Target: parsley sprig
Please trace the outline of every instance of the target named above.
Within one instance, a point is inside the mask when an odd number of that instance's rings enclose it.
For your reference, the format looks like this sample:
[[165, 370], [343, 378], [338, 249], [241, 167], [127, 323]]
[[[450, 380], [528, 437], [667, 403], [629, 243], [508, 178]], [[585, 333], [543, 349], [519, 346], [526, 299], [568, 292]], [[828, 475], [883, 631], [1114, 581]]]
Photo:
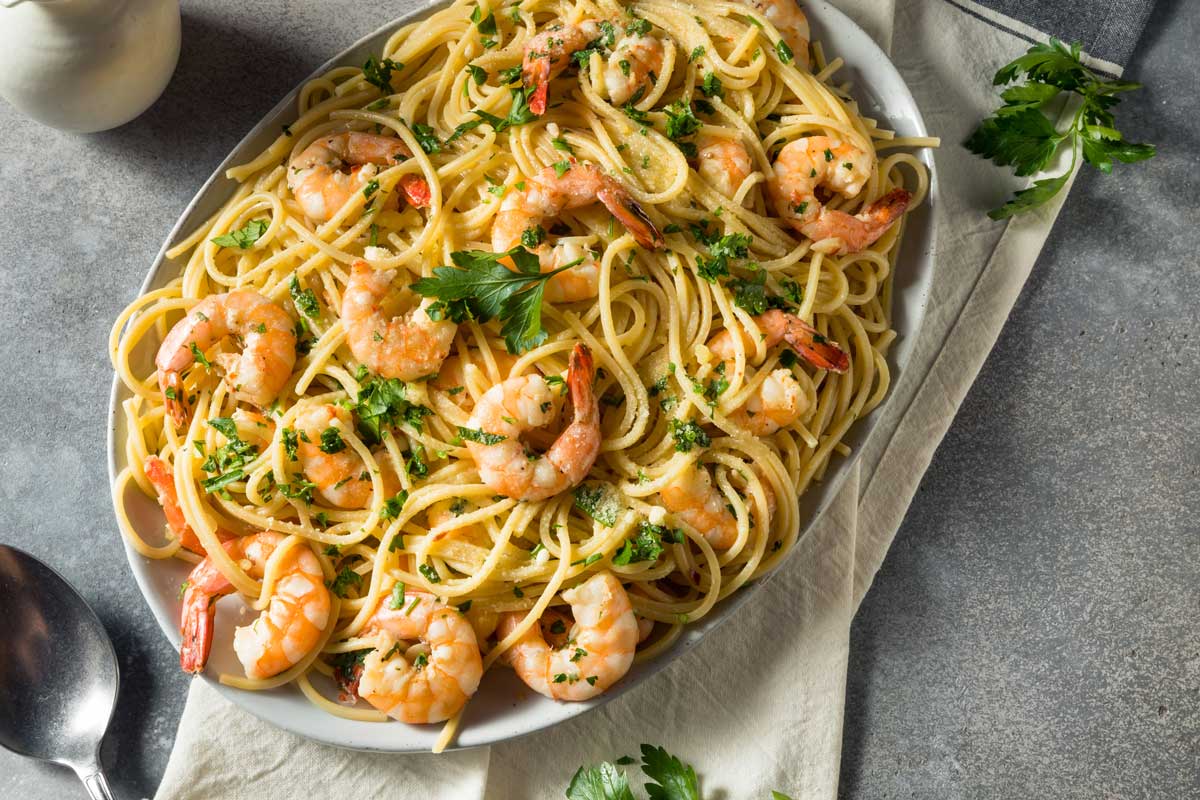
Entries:
[[[702, 800], [697, 775], [693, 767], [667, 752], [664, 748], [646, 744], [641, 744], [641, 770], [651, 781], [643, 785], [650, 800]], [[577, 769], [566, 791], [567, 800], [636, 800], [627, 776], [621, 766], [635, 763], [634, 759], [626, 756], [615, 760]], [[773, 790], [770, 800], [791, 800], [787, 795]]]
[[[445, 318], [458, 322], [473, 318], [483, 322], [496, 318], [504, 322], [501, 331], [510, 353], [519, 354], [539, 345], [548, 337], [541, 324], [541, 310], [546, 282], [553, 276], [576, 265], [579, 261], [569, 263], [551, 272], [541, 273], [538, 256], [519, 245], [506, 252], [460, 251], [450, 253], [454, 266], [435, 267], [433, 276], [416, 281], [411, 288], [420, 295], [438, 298], [427, 311], [432, 318]], [[514, 270], [505, 265], [501, 260], [509, 260], [515, 266]]]
[[[1005, 104], [982, 122], [964, 144], [969, 150], [1002, 166], [1011, 166], [1016, 176], [1029, 176], [1043, 169], [1065, 143], [1071, 147], [1071, 166], [1061, 175], [1036, 181], [1029, 187], [1016, 193], [1013, 199], [988, 213], [991, 218], [999, 220], [1032, 210], [1050, 200], [1065, 186], [1082, 152], [1084, 161], [1109, 174], [1115, 161], [1131, 163], [1154, 157], [1156, 150], [1153, 145], [1127, 142], [1116, 128], [1112, 110], [1120, 101], [1119, 94], [1141, 88], [1141, 83], [1103, 79], [1080, 62], [1080, 44], [1067, 45], [1053, 37], [1048, 44], [1035, 44], [1026, 53], [997, 71], [993, 83], [997, 86], [1013, 83], [1024, 77], [1026, 82], [1008, 87], [1000, 94]], [[1068, 127], [1061, 132], [1043, 109], [1065, 91], [1078, 106]]]

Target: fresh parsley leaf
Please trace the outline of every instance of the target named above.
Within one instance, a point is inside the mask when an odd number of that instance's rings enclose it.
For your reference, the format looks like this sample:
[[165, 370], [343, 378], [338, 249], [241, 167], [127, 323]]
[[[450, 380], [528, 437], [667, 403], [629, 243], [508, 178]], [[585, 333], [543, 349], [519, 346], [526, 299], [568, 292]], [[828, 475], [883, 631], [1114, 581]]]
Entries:
[[663, 109], [667, 117], [666, 132], [667, 137], [677, 143], [694, 135], [700, 128], [702, 123], [694, 114], [690, 106], [682, 101], [676, 101]]
[[1012, 166], [1016, 176], [1028, 176], [1042, 169], [1050, 160], [1065, 137], [1059, 133], [1049, 119], [1038, 110], [1027, 108], [1017, 113], [985, 119], [967, 141], [965, 146], [976, 154], [990, 159], [999, 166]]
[[[991, 116], [983, 120], [964, 144], [969, 150], [1002, 166], [1011, 166], [1015, 175], [1028, 176], [1044, 169], [1065, 142], [1071, 146], [1071, 163], [1064, 175], [1037, 180], [1004, 205], [988, 213], [994, 219], [1002, 219], [1034, 209], [1050, 200], [1064, 187], [1079, 158], [1108, 174], [1116, 161], [1131, 163], [1154, 157], [1156, 151], [1153, 145], [1124, 142], [1111, 110], [1119, 101], [1118, 94], [1141, 88], [1139, 83], [1104, 79], [1080, 62], [1080, 44], [1066, 45], [1053, 37], [1048, 44], [1035, 44], [1026, 53], [997, 71], [993, 85], [1004, 85], [1025, 78], [1025, 83], [1008, 87], [1000, 94], [1004, 104]], [[1078, 108], [1066, 130], [1060, 131], [1042, 109], [1066, 90], [1078, 96]]]
[[[575, 261], [549, 273], [540, 273], [540, 259], [521, 245], [503, 253], [492, 253], [485, 251], [455, 251], [451, 255], [454, 266], [435, 267], [433, 276], [415, 281], [410, 288], [422, 296], [435, 297], [442, 304], [436, 313], [443, 313], [453, 319], [457, 316], [485, 321], [495, 318], [503, 321], [502, 332], [509, 352], [519, 354], [540, 344], [547, 336], [541, 325], [541, 309], [546, 281], [559, 272], [574, 266]], [[510, 261], [516, 269], [510, 269], [501, 260]]]
[[643, 772], [655, 782], [644, 785], [651, 800], [700, 800], [698, 780], [693, 768], [662, 748], [642, 743], [641, 748]]
[[269, 226], [268, 220], [262, 219], [256, 219], [250, 221], [240, 229], [228, 233], [214, 238], [210, 241], [222, 247], [236, 247], [240, 249], [248, 249], [265, 233]]
[[488, 36], [497, 34], [497, 28], [494, 13], [489, 9], [488, 13], [486, 17], [482, 17], [482, 11], [477, 4], [470, 17], [471, 21], [475, 23], [480, 33]]
[[688, 58], [689, 62], [694, 62], [700, 58], [705, 54], [706, 50], [704, 46], [701, 45], [694, 48], [691, 52]]
[[522, 69], [520, 65], [500, 70], [498, 74], [502, 84], [511, 84], [519, 82], [521, 78]]
[[1070, 175], [1069, 171], [1057, 177], [1037, 180], [1028, 188], [1017, 191], [1012, 199], [998, 208], [988, 212], [989, 217], [998, 220], [1008, 218], [1033, 209], [1047, 202], [1059, 192], [1065, 185]]
[[574, 775], [566, 791], [567, 800], [635, 800], [625, 773], [610, 762], [603, 762], [597, 765], [585, 768], [581, 766]]

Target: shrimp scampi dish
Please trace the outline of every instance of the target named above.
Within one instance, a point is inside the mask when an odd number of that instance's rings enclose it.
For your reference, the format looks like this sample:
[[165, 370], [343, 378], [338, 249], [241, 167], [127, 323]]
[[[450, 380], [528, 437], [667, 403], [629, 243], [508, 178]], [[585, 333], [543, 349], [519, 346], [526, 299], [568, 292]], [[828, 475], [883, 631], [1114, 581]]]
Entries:
[[[293, 120], [260, 155], [226, 172], [237, 188], [218, 212], [167, 250], [166, 277], [128, 307], [114, 327], [110, 354], [125, 391], [118, 437], [126, 459], [113, 490], [122, 531], [137, 552], [178, 566], [181, 667], [250, 692], [291, 685], [324, 711], [364, 723], [443, 726], [436, 750], [450, 744], [495, 671], [509, 669], [526, 688], [516, 702], [573, 703], [603, 695], [639, 663], [670, 650], [686, 626], [785, 559], [805, 525], [798, 497], [850, 451], [844, 437], [888, 394], [893, 276], [908, 213], [923, 203], [930, 179], [915, 151], [938, 140], [897, 136], [864, 115], [810, 33], [803, 9], [792, 0], [530, 0], [496, 3], [455, 0], [398, 29], [365, 64], [340, 66], [302, 86]], [[164, 520], [161, 535], [131, 522], [142, 503]], [[238, 602], [247, 607], [239, 625], [223, 621]]]

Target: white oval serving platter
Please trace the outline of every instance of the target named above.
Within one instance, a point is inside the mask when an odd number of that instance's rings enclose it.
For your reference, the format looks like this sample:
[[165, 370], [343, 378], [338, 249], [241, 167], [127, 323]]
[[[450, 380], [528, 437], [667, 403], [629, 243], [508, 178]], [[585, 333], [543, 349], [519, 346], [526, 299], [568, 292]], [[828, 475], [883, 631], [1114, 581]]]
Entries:
[[[556, 703], [529, 690], [507, 669], [490, 670], [470, 704], [453, 747], [464, 748], [493, 744], [544, 729], [584, 713], [636, 687], [699, 642], [748, 601], [768, 578], [768, 574], [718, 605], [707, 617], [689, 627], [670, 650], [654, 660], [636, 665], [620, 683], [600, 698], [584, 703]], [[217, 621], [219, 634], [208, 669], [201, 678], [211, 683], [228, 699], [270, 724], [321, 743], [352, 749], [393, 752], [429, 751], [442, 727], [352, 721], [333, 716], [315, 707], [294, 686], [255, 693], [222, 686], [215, 679], [220, 672], [241, 673], [228, 642], [234, 625], [249, 622], [245, 607], [232, 600], [221, 603]], [[847, 65], [837, 77], [851, 81], [862, 111], [903, 136], [923, 136], [928, 133], [914, 99], [891, 61], [863, 30], [827, 2], [814, 0], [804, 3], [816, 40], [821, 42], [828, 57], [841, 56]], [[933, 273], [934, 208], [939, 199], [932, 155], [924, 150], [918, 154], [931, 173], [930, 192], [924, 203], [910, 215], [897, 265], [892, 315], [899, 337], [889, 356], [894, 382], [902, 375], [923, 317]], [[235, 192], [236, 183], [224, 177], [226, 169], [258, 155], [277, 135], [281, 125], [294, 121], [297, 89], [281, 100], [233, 150], [196, 194], [170, 233], [140, 290], [143, 294], [162, 285], [181, 272], [183, 261], [168, 259], [164, 252], [212, 215]], [[167, 638], [178, 649], [179, 587], [189, 570], [184, 562], [147, 560], [126, 543], [126, 557], [145, 599]], [[312, 78], [340, 65], [360, 66], [369, 54], [379, 54], [387, 38], [399, 27], [422, 17], [438, 6], [411, 4], [415, 9], [364, 38], [320, 67]], [[832, 462], [823, 482], [812, 487], [801, 500], [801, 516], [807, 520], [804, 535], [836, 494], [855, 458]], [[129, 394], [115, 375], [111, 392], [108, 443], [110, 482], [125, 465], [124, 422], [119, 405]], [[152, 542], [159, 539], [164, 521], [159, 507], [130, 484], [126, 500], [133, 526]], [[844, 440], [858, 454], [875, 429], [878, 413], [862, 418]]]

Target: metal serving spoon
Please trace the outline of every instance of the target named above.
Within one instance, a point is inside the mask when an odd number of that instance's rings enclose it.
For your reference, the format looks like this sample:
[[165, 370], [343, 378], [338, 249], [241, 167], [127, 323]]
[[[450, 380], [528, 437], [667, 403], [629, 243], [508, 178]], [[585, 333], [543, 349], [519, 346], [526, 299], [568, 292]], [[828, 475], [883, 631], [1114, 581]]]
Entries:
[[114, 649], [99, 619], [69, 583], [41, 561], [15, 548], [0, 544], [0, 686], [0, 745], [18, 754], [69, 766], [77, 773], [93, 800], [113, 800], [98, 759], [100, 745], [114, 708], [119, 683], [118, 666]]

